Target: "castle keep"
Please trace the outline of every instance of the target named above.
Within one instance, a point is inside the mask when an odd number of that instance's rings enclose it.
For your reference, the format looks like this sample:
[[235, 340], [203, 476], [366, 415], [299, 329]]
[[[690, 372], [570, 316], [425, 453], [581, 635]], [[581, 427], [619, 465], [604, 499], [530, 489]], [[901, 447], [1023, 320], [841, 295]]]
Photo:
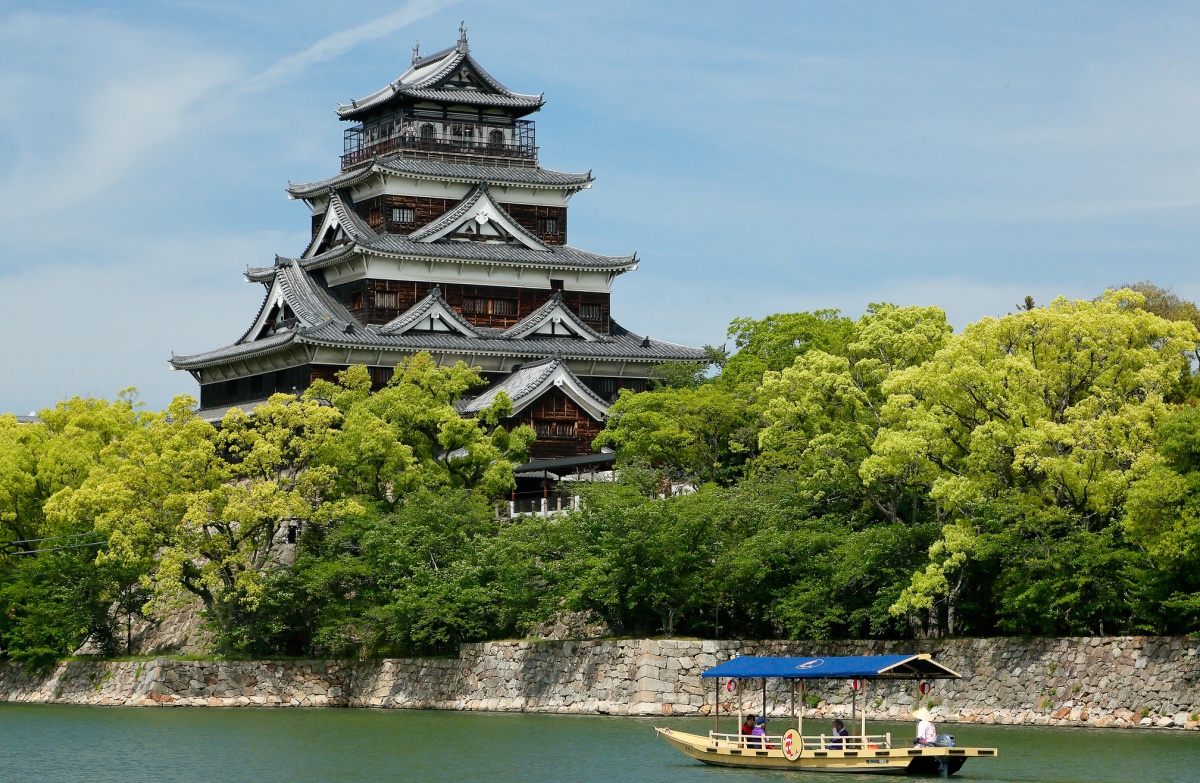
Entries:
[[461, 361], [480, 369], [491, 386], [459, 406], [464, 416], [479, 412], [502, 390], [513, 400], [514, 414], [506, 425], [529, 424], [538, 432], [533, 458], [558, 458], [588, 454], [619, 389], [643, 390], [652, 367], [665, 361], [704, 361], [704, 350], [651, 339], [623, 328], [611, 317], [610, 294], [615, 277], [638, 267], [637, 255], [604, 255], [568, 245], [568, 201], [593, 184], [591, 173], [567, 173], [540, 167], [533, 114], [543, 108], [543, 96], [514, 93], [490, 75], [471, 55], [465, 28], [455, 46], [423, 57], [414, 47], [411, 65], [399, 78], [372, 94], [337, 108], [339, 119], [349, 122], [339, 173], [319, 182], [289, 185], [288, 194], [311, 207], [311, 242], [297, 257], [277, 257], [273, 265], [246, 269], [245, 278], [265, 288], [263, 303], [246, 332], [232, 344], [200, 354], [171, 357], [172, 367], [190, 372], [200, 384], [201, 415], [216, 419], [232, 406], [247, 408], [277, 392], [302, 391], [313, 381], [355, 364], [367, 365], [377, 386], [387, 383], [396, 362], [424, 350], [446, 365]]

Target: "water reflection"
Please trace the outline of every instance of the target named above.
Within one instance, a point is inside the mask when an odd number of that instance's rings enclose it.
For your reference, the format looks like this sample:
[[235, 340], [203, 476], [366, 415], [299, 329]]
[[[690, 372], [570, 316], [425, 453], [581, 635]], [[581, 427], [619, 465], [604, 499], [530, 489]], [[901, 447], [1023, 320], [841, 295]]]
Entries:
[[[871, 776], [751, 771], [705, 767], [655, 740], [651, 727], [660, 724], [703, 733], [713, 724], [703, 719], [650, 719], [404, 711], [192, 708], [140, 709], [1, 704], [0, 733], [6, 752], [0, 766], [0, 781], [172, 783], [245, 782], [327, 783], [335, 781], [417, 781], [421, 783], [547, 781], [666, 783], [739, 783], [743, 781], [831, 781], [880, 780]], [[1200, 733], [1139, 730], [1050, 729], [945, 724], [941, 729], [956, 734], [960, 745], [998, 746], [1002, 756], [995, 760], [971, 760], [954, 779], [976, 781], [1037, 781], [1041, 783], [1090, 783], [1199, 780], [1195, 764], [1200, 748]], [[890, 731], [898, 738], [912, 734], [910, 724], [869, 723], [872, 733]]]

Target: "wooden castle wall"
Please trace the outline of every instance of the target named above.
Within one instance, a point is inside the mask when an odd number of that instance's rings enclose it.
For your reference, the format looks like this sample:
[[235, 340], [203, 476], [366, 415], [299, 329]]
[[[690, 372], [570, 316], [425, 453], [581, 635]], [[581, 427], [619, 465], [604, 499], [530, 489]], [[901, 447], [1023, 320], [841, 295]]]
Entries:
[[557, 388], [553, 388], [528, 407], [504, 423], [510, 428], [525, 424], [533, 427], [538, 436], [530, 450], [530, 459], [555, 458], [588, 454], [592, 453], [592, 441], [598, 436], [603, 425], [592, 418], [563, 392]]
[[[442, 283], [442, 295], [448, 304], [475, 326], [503, 328], [514, 325], [549, 300], [553, 292], [545, 289], [518, 288]], [[363, 323], [384, 324], [400, 315], [429, 293], [435, 284], [423, 282], [364, 279], [330, 287], [330, 293]], [[603, 334], [609, 332], [610, 295], [606, 293], [563, 291], [564, 304], [595, 330]]]
[[[355, 211], [378, 233], [407, 234], [431, 222], [455, 207], [460, 201], [456, 199], [391, 195], [382, 195], [354, 203]], [[523, 227], [548, 244], [561, 245], [566, 243], [567, 233], [567, 208], [562, 207], [531, 205], [501, 202], [500, 206], [507, 212]], [[413, 218], [411, 222], [398, 223], [393, 220], [393, 209], [412, 209]], [[319, 229], [323, 214], [313, 218], [313, 234]]]

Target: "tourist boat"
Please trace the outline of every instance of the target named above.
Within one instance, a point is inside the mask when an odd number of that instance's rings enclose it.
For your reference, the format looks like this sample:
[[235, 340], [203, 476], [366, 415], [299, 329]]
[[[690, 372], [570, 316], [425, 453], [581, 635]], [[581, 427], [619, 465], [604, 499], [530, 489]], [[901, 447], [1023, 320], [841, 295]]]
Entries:
[[[739, 656], [704, 672], [701, 677], [714, 680], [717, 697], [713, 730], [705, 736], [662, 727], [656, 728], [657, 735], [688, 756], [710, 765], [767, 769], [878, 774], [925, 774], [947, 776], [956, 773], [969, 757], [997, 757], [997, 748], [956, 747], [950, 735], [939, 735], [938, 747], [916, 747], [909, 738], [893, 740], [892, 734], [867, 735], [865, 709], [867, 689], [872, 681], [913, 680], [919, 693], [926, 693], [929, 680], [960, 678], [958, 674], [925, 655], [866, 656], [809, 658]], [[790, 680], [789, 705], [794, 726], [782, 733], [751, 739], [738, 733], [720, 733], [720, 699], [722, 683], [736, 692], [738, 727], [742, 726], [743, 686], [747, 680], [762, 680], [762, 714], [767, 714], [767, 679]], [[840, 737], [830, 734], [804, 735], [803, 730], [803, 707], [797, 716], [797, 682], [801, 706], [804, 702], [804, 682], [817, 679], [853, 680], [851, 727], [856, 713], [861, 717], [859, 733]], [[857, 709], [861, 693], [863, 709]]]

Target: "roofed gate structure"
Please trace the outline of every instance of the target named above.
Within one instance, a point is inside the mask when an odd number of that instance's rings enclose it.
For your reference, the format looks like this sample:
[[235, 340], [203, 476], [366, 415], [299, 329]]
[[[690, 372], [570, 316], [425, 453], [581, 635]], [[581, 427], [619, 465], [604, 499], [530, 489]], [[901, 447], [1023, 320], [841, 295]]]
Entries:
[[455, 46], [425, 57], [414, 47], [411, 68], [383, 89], [337, 109], [340, 119], [357, 123], [346, 131], [340, 173], [319, 182], [288, 185], [289, 196], [306, 201], [312, 212], [311, 244], [297, 257], [277, 257], [271, 266], [248, 268], [245, 279], [265, 287], [265, 298], [249, 329], [233, 344], [204, 353], [170, 358], [173, 367], [191, 372], [200, 384], [201, 414], [215, 419], [231, 406], [247, 408], [277, 392], [296, 392], [355, 363], [369, 366], [375, 386], [385, 385], [398, 361], [425, 350], [446, 366], [461, 360], [480, 369], [491, 385], [477, 397], [459, 403], [464, 416], [481, 411], [500, 390], [515, 403], [509, 426], [528, 422], [539, 434], [530, 456], [543, 459], [587, 454], [619, 389], [643, 390], [652, 367], [666, 361], [705, 361], [705, 351], [635, 334], [613, 321], [609, 294], [616, 276], [637, 268], [637, 255], [604, 255], [567, 245], [569, 199], [593, 184], [591, 173], [565, 173], [540, 167], [532, 114], [543, 106], [543, 96], [515, 93], [498, 82], [471, 57], [465, 28]]

